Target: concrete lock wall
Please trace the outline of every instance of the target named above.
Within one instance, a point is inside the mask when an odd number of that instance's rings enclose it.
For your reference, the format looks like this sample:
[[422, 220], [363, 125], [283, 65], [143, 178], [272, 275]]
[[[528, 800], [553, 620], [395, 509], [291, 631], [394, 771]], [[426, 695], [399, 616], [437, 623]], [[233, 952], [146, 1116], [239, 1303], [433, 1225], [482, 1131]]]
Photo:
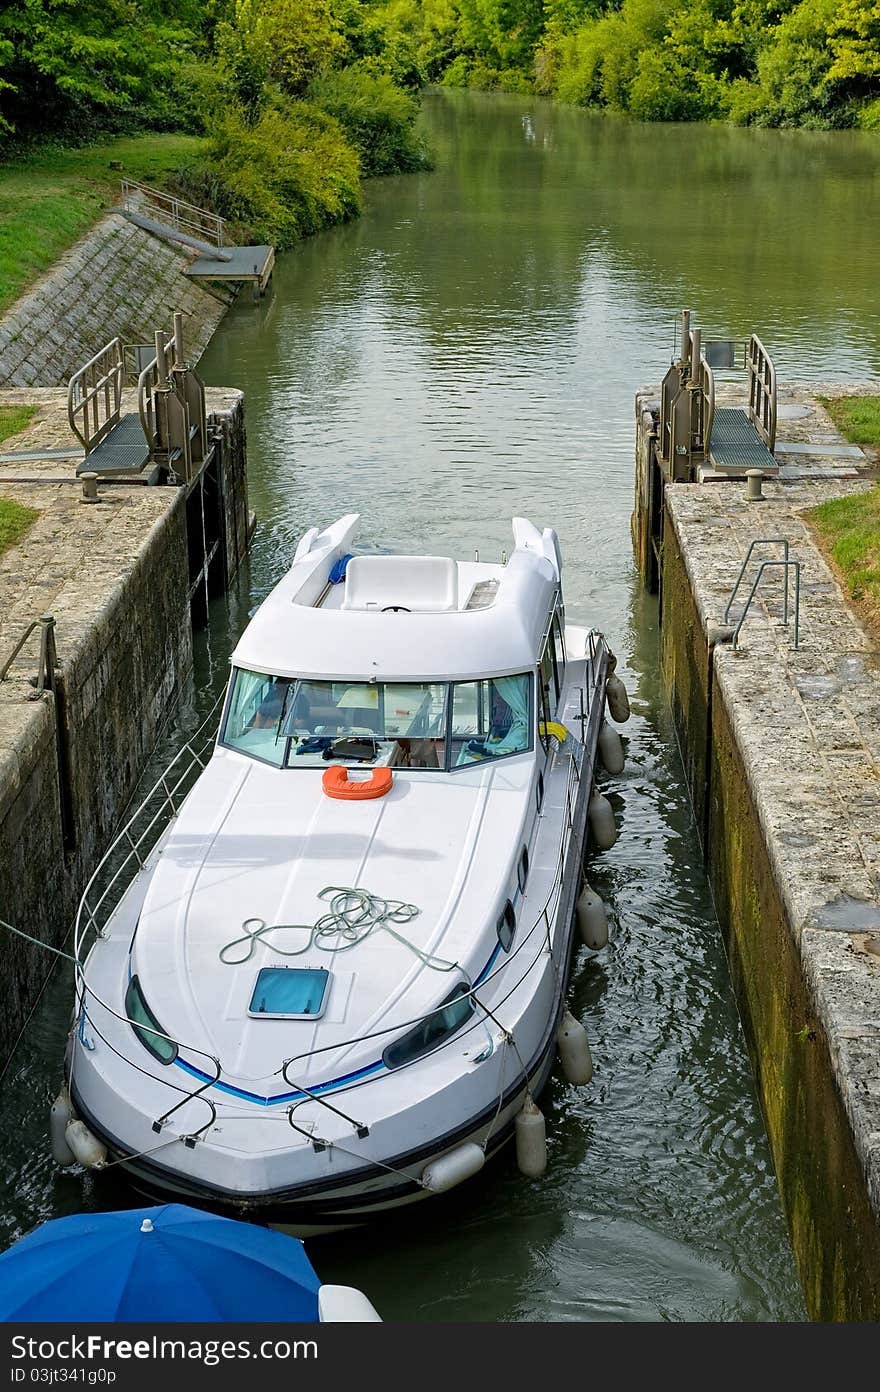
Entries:
[[662, 668], [726, 948], [792, 1241], [811, 1318], [829, 1320], [876, 1320], [880, 1315], [880, 1227], [848, 1111], [841, 1095], [840, 1076], [805, 968], [745, 767], [730, 695], [717, 672], [672, 510], [666, 508], [661, 552]]
[[[68, 933], [84, 885], [109, 844], [162, 727], [192, 675], [191, 576], [194, 553], [185, 488], [148, 490], [168, 505], [131, 539], [125, 563], [108, 556], [105, 576], [100, 555], [86, 572], [67, 581], [58, 604], [57, 694], [29, 700], [33, 689], [22, 675], [10, 680], [0, 712], [0, 917], [37, 938], [59, 945]], [[221, 574], [230, 581], [246, 553], [248, 532], [245, 438], [241, 396], [227, 393], [209, 418], [220, 437], [216, 458], [220, 498]], [[44, 950], [8, 933], [4, 940], [4, 1009], [0, 1014], [0, 1059], [7, 1058], [53, 963]]]

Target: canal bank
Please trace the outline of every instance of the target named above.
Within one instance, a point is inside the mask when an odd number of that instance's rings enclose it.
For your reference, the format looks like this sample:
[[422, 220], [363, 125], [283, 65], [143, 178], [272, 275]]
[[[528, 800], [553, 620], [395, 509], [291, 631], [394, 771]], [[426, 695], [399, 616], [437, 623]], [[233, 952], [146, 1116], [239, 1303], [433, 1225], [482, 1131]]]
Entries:
[[[79, 447], [67, 422], [67, 394], [47, 389], [0, 392], [0, 405], [36, 404], [36, 417], [22, 435], [3, 441], [0, 491], [38, 513], [27, 534], [0, 559], [0, 913], [17, 928], [58, 945], [66, 938], [81, 890], [110, 840], [161, 731], [192, 679], [193, 625], [204, 622], [209, 602], [232, 583], [247, 550], [249, 527], [242, 394], [214, 389], [207, 396], [210, 455], [191, 479], [177, 487], [148, 487], [142, 481], [101, 483], [97, 502], [87, 503], [71, 457]], [[0, 1058], [6, 1060], [39, 996], [52, 961], [42, 949], [8, 933], [3, 944], [5, 990], [0, 1022]]]
[[232, 298], [226, 290], [195, 283], [187, 274], [196, 254], [180, 244], [155, 235], [129, 221], [121, 211], [111, 211], [62, 256], [44, 277], [0, 318], [0, 389], [65, 385], [75, 371], [116, 336], [128, 345], [151, 344], [156, 326], [169, 327], [175, 311], [185, 315], [187, 340], [193, 364], [198, 361]]
[[[872, 487], [873, 461], [841, 438], [817, 397], [844, 391], [827, 386], [779, 390], [778, 479], [763, 482], [761, 499], [749, 500], [747, 481], [665, 482], [659, 475], [657, 440], [661, 427], [659, 393], [641, 392], [637, 399], [637, 484], [633, 534], [641, 575], [660, 587], [661, 668], [747, 1041], [809, 1313], [816, 1319], [875, 1320], [880, 1316], [880, 1090], [876, 1077], [880, 1038], [880, 657], [876, 642], [863, 630], [815, 541], [805, 513], [824, 501]], [[729, 640], [762, 561], [786, 556], [799, 564], [798, 647], [794, 646], [794, 577], [790, 585], [787, 621], [783, 567], [765, 571], [735, 645]], [[846, 395], [877, 393], [877, 383], [846, 386]], [[728, 601], [742, 573], [740, 593], [727, 613]]]

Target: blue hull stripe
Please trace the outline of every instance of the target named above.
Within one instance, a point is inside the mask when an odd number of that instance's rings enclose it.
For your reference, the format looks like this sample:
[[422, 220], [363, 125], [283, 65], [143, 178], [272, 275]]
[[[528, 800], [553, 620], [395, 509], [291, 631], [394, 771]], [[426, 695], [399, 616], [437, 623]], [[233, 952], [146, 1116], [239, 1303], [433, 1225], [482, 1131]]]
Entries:
[[[270, 1106], [305, 1099], [309, 1094], [298, 1090], [266, 1097], [224, 1082], [219, 1081], [212, 1084], [216, 1089], [236, 1097], [265, 1106]], [[309, 1090], [311, 1094], [318, 1095], [382, 1071], [387, 1071], [384, 1062], [378, 1061], [341, 1077], [318, 1085]], [[178, 1057], [176, 1065], [195, 1078], [207, 1083], [212, 1082], [212, 1075], [206, 1073]]]

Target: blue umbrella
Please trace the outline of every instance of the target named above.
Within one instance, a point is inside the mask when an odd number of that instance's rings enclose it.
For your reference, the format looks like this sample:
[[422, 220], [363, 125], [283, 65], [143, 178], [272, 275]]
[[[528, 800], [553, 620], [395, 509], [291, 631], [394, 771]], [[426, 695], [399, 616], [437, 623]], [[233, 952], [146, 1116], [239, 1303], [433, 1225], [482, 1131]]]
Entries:
[[0, 1319], [26, 1321], [317, 1322], [319, 1281], [298, 1238], [175, 1203], [156, 1207], [70, 1216], [47, 1221], [0, 1256]]

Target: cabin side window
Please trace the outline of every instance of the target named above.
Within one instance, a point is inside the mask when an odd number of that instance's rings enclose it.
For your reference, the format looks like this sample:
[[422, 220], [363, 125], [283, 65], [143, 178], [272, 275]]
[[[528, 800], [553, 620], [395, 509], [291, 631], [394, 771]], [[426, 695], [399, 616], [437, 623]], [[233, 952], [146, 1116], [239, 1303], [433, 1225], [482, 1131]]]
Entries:
[[232, 687], [221, 735], [221, 743], [238, 751], [280, 767], [283, 761], [286, 741], [281, 733], [281, 719], [284, 712], [291, 679], [238, 669], [234, 669]]
[[135, 1034], [144, 1047], [161, 1063], [167, 1066], [174, 1062], [178, 1054], [178, 1046], [166, 1036], [154, 1014], [146, 1002], [137, 976], [132, 976], [129, 981], [124, 1002], [125, 1012]]
[[452, 723], [450, 734], [452, 767], [525, 752], [531, 747], [531, 677], [527, 672], [515, 675], [453, 684]]
[[474, 1012], [475, 1007], [468, 982], [462, 980], [450, 993], [439, 1008], [428, 1015], [414, 1027], [384, 1050], [382, 1057], [387, 1068], [392, 1069], [405, 1065], [433, 1051], [455, 1034]]

